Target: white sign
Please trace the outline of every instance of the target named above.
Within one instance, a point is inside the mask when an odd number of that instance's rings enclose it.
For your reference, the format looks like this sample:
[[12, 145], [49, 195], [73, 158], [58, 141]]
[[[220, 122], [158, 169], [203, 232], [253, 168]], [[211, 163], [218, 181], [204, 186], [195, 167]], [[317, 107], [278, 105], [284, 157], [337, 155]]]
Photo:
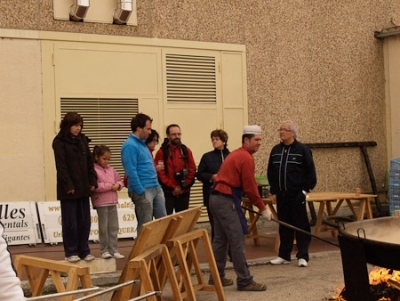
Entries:
[[[38, 209], [44, 241], [45, 243], [56, 244], [62, 241], [61, 207], [59, 201], [53, 201], [51, 202], [38, 202]], [[127, 200], [120, 199], [117, 206], [119, 225], [119, 231], [118, 238], [135, 238], [137, 235], [137, 222], [133, 204], [130, 199], [125, 199]], [[91, 207], [90, 213], [91, 215], [91, 228], [89, 236], [89, 240], [98, 241], [98, 220], [97, 211]]]
[[0, 203], [0, 219], [4, 226], [4, 237], [9, 245], [18, 245], [25, 244], [34, 245], [42, 242], [42, 238], [41, 238], [37, 213], [35, 202], [12, 202], [8, 203]]

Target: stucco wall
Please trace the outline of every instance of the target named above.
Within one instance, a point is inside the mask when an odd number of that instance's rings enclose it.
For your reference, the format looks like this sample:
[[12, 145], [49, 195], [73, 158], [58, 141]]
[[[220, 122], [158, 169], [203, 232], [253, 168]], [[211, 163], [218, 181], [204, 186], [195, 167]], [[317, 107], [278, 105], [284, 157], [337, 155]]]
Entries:
[[0, 49], [0, 85], [1, 97], [0, 140], [0, 153], [2, 169], [0, 175], [1, 188], [0, 193], [1, 202], [18, 200], [19, 201], [44, 201], [44, 170], [43, 147], [43, 128], [41, 68], [40, 41], [32, 40], [28, 41], [9, 39], [2, 39]]
[[[57, 21], [53, 19], [52, 0], [31, 0], [21, 1], [5, 0], [0, 3], [0, 27], [11, 28], [102, 34], [245, 44], [247, 52], [247, 61], [249, 116], [250, 123], [258, 123], [264, 128], [264, 144], [257, 156], [257, 174], [263, 174], [271, 146], [278, 142], [277, 129], [282, 121], [292, 119], [300, 125], [300, 141], [308, 142], [376, 141], [379, 145], [368, 150], [378, 186], [382, 185], [388, 161], [385, 136], [385, 97], [382, 42], [374, 39], [373, 32], [394, 25], [390, 22], [400, 17], [400, 1], [392, 0], [364, 1], [360, 0], [334, 1], [302, 1], [258, 0], [250, 1], [228, 0], [213, 1], [195, 0], [171, 0], [137, 1], [138, 27], [100, 24], [80, 22]], [[371, 191], [365, 166], [359, 149], [314, 149], [319, 179], [317, 190], [352, 190], [356, 187], [361, 187], [363, 191]], [[241, 133], [228, 133], [233, 136]]]

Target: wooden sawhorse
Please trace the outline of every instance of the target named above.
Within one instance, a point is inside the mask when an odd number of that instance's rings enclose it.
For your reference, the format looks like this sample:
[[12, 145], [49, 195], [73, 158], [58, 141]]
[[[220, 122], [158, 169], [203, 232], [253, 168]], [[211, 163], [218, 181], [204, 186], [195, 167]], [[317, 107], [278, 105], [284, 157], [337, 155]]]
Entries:
[[[140, 296], [151, 291], [161, 291], [164, 287], [165, 281], [163, 273], [163, 269], [159, 269], [162, 265], [169, 279], [171, 287], [174, 297], [174, 301], [181, 301], [183, 300], [181, 296], [173, 265], [172, 264], [169, 252], [165, 244], [160, 244], [148, 249], [148, 250], [132, 259], [128, 264], [128, 268], [133, 270], [133, 274], [139, 274], [140, 280]], [[163, 301], [163, 295], [149, 297], [149, 301]]]
[[[189, 232], [194, 228], [201, 213], [201, 207], [196, 207], [157, 219], [147, 223], [145, 223], [139, 232], [132, 249], [128, 257], [128, 262], [136, 258], [140, 258], [140, 255], [156, 246], [160, 244], [165, 244], [170, 239], [181, 234]], [[125, 301], [131, 298], [138, 296], [142, 287], [141, 285], [134, 285], [124, 287], [114, 293], [110, 301]], [[119, 280], [119, 284], [136, 279], [140, 276], [140, 270], [137, 268], [133, 268], [128, 264], [124, 267]], [[158, 274], [160, 278], [161, 288], [165, 285], [166, 277], [169, 276], [165, 265], [159, 263], [159, 269]]]
[[[90, 277], [90, 272], [88, 267], [82, 267], [76, 264], [65, 262], [61, 262], [37, 257], [22, 255], [14, 255], [14, 264], [16, 268], [18, 277], [19, 275], [20, 278], [25, 270], [32, 292], [32, 296], [41, 296], [45, 282], [49, 274], [50, 274], [58, 293], [63, 292], [76, 290], [78, 286], [79, 279], [83, 288], [92, 288], [92, 281]], [[68, 277], [67, 285], [65, 287], [61, 278], [61, 273], [66, 273]], [[62, 301], [73, 301], [74, 294], [69, 296], [60, 297]], [[91, 298], [90, 301], [96, 301], [98, 298]], [[86, 292], [85, 295], [90, 295], [92, 292]], [[37, 269], [39, 270], [39, 274], [37, 273]]]
[[[178, 282], [183, 284], [181, 291], [182, 298], [192, 301], [197, 301], [195, 292], [200, 291], [215, 291], [219, 301], [226, 301], [225, 295], [219, 275], [213, 252], [207, 231], [204, 229], [199, 229], [176, 237], [167, 241], [167, 246], [170, 251], [172, 262], [175, 261], [174, 256], [178, 262], [179, 273], [177, 275]], [[196, 249], [199, 241], [203, 241], [203, 246], [206, 254], [210, 270], [214, 282], [213, 286], [206, 283], [203, 277]], [[191, 277], [191, 270], [194, 269], [197, 280], [197, 284], [193, 284]]]

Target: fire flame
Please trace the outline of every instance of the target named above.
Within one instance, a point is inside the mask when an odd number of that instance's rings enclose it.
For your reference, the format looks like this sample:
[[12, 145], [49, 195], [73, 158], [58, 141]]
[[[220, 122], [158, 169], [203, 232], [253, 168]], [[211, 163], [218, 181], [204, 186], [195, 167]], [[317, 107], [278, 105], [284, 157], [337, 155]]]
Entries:
[[400, 286], [400, 271], [397, 271], [384, 268], [375, 268], [370, 272], [369, 277], [369, 281], [371, 285], [376, 285], [381, 283], [385, 283], [389, 282], [389, 279], [399, 283]]
[[[394, 286], [395, 288], [399, 289], [400, 285], [400, 271], [397, 271], [389, 269], [376, 267], [370, 272], [369, 277], [369, 281], [370, 285], [378, 285], [384, 283], [390, 286]], [[344, 299], [340, 292], [339, 294], [328, 300], [341, 301], [346, 301], [346, 299]], [[394, 301], [389, 298], [387, 298], [383, 297], [378, 300], [381, 301]]]

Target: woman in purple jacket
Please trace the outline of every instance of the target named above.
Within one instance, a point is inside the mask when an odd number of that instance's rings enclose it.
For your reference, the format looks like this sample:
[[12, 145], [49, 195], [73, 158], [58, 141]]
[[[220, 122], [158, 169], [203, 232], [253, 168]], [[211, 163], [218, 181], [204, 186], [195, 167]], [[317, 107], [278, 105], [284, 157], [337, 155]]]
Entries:
[[93, 207], [97, 210], [98, 218], [99, 232], [100, 250], [102, 258], [107, 259], [112, 257], [117, 258], [124, 258], [124, 256], [118, 252], [117, 248], [119, 227], [117, 210], [118, 198], [117, 192], [123, 188], [123, 182], [115, 169], [109, 165], [111, 154], [109, 147], [102, 145], [97, 145], [93, 148], [94, 166], [97, 176], [98, 187], [92, 193], [91, 199]]

